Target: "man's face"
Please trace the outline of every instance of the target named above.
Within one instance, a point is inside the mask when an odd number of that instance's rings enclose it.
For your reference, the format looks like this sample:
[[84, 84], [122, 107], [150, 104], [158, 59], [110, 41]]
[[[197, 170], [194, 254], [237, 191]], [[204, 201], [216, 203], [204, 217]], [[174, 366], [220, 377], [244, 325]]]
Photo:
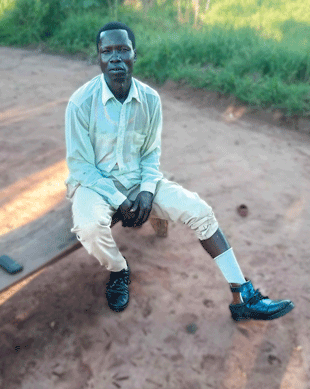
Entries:
[[99, 57], [101, 70], [108, 84], [111, 86], [116, 83], [123, 83], [126, 81], [131, 79], [133, 66], [136, 61], [136, 53], [129, 38], [126, 30], [110, 30], [110, 31], [101, 32], [99, 46]]

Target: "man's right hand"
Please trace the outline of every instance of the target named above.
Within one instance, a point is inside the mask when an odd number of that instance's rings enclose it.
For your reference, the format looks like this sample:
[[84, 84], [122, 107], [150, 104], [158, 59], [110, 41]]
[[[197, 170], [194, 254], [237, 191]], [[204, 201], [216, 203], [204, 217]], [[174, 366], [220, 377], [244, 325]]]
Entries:
[[136, 216], [134, 212], [130, 212], [130, 210], [132, 207], [134, 203], [128, 199], [127, 199], [119, 206], [118, 211], [119, 212], [121, 216], [122, 222], [123, 227], [132, 227], [134, 223]]

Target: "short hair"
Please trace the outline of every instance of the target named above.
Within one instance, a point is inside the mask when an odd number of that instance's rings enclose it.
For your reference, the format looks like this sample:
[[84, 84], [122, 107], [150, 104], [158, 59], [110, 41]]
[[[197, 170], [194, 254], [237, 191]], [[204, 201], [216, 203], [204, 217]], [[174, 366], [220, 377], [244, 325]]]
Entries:
[[128, 34], [129, 39], [132, 41], [133, 49], [135, 49], [135, 36], [132, 30], [125, 24], [121, 22], [114, 21], [106, 24], [100, 29], [97, 35], [96, 40], [97, 52], [99, 52], [98, 43], [99, 45], [100, 39], [100, 34], [105, 31], [114, 30], [118, 29], [117, 30], [121, 29], [122, 30], [126, 30]]

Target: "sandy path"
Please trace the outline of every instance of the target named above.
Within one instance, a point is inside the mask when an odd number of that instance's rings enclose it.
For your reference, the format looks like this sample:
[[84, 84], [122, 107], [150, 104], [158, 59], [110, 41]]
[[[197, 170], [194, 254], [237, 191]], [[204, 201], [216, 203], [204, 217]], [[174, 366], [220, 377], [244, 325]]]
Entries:
[[[216, 94], [176, 88], [172, 83], [158, 89], [162, 99], [164, 118], [162, 169], [174, 173], [174, 180], [190, 190], [197, 192], [211, 205], [236, 254], [244, 274], [252, 279], [254, 286], [273, 299], [290, 298], [297, 307], [285, 317], [269, 322], [236, 323], [232, 321], [228, 307], [231, 297], [227, 283], [212, 260], [204, 251], [191, 231], [183, 225], [170, 224], [168, 239], [156, 238], [149, 223], [139, 230], [123, 229], [119, 224], [113, 229], [116, 240], [128, 259], [132, 270], [131, 301], [127, 310], [117, 315], [108, 308], [105, 298], [105, 285], [109, 276], [83, 248], [48, 268], [21, 289], [0, 294], [0, 387], [4, 389], [91, 389], [151, 389], [156, 388], [179, 389], [227, 388], [232, 389], [309, 389], [310, 373], [310, 263], [309, 259], [310, 205], [310, 139], [308, 134], [287, 129], [245, 113], [244, 107], [233, 108], [228, 101], [216, 98]], [[65, 196], [63, 181], [66, 177], [64, 131], [64, 112], [68, 98], [82, 84], [99, 73], [99, 68], [84, 62], [23, 50], [0, 48], [0, 166], [1, 234], [24, 224], [47, 211]], [[241, 219], [235, 208], [243, 203], [249, 207], [249, 216]], [[197, 330], [191, 332], [186, 327], [195, 323]], [[8, 198], [7, 192], [15, 193], [14, 198]]]

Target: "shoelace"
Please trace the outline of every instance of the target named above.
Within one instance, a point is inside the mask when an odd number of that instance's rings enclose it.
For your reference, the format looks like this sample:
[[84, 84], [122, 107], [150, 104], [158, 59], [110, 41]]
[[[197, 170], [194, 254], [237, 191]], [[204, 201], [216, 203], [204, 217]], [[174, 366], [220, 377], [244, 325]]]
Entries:
[[123, 286], [126, 284], [130, 284], [131, 282], [131, 280], [129, 280], [129, 276], [125, 275], [125, 276], [118, 278], [117, 278], [109, 285], [109, 289], [113, 288], [113, 290], [118, 291], [122, 291]]
[[263, 299], [267, 299], [270, 297], [266, 296], [263, 296], [260, 292], [259, 289], [255, 290], [254, 295], [255, 296], [253, 296], [246, 302], [249, 303], [251, 305], [253, 305], [257, 303], [259, 301]]

